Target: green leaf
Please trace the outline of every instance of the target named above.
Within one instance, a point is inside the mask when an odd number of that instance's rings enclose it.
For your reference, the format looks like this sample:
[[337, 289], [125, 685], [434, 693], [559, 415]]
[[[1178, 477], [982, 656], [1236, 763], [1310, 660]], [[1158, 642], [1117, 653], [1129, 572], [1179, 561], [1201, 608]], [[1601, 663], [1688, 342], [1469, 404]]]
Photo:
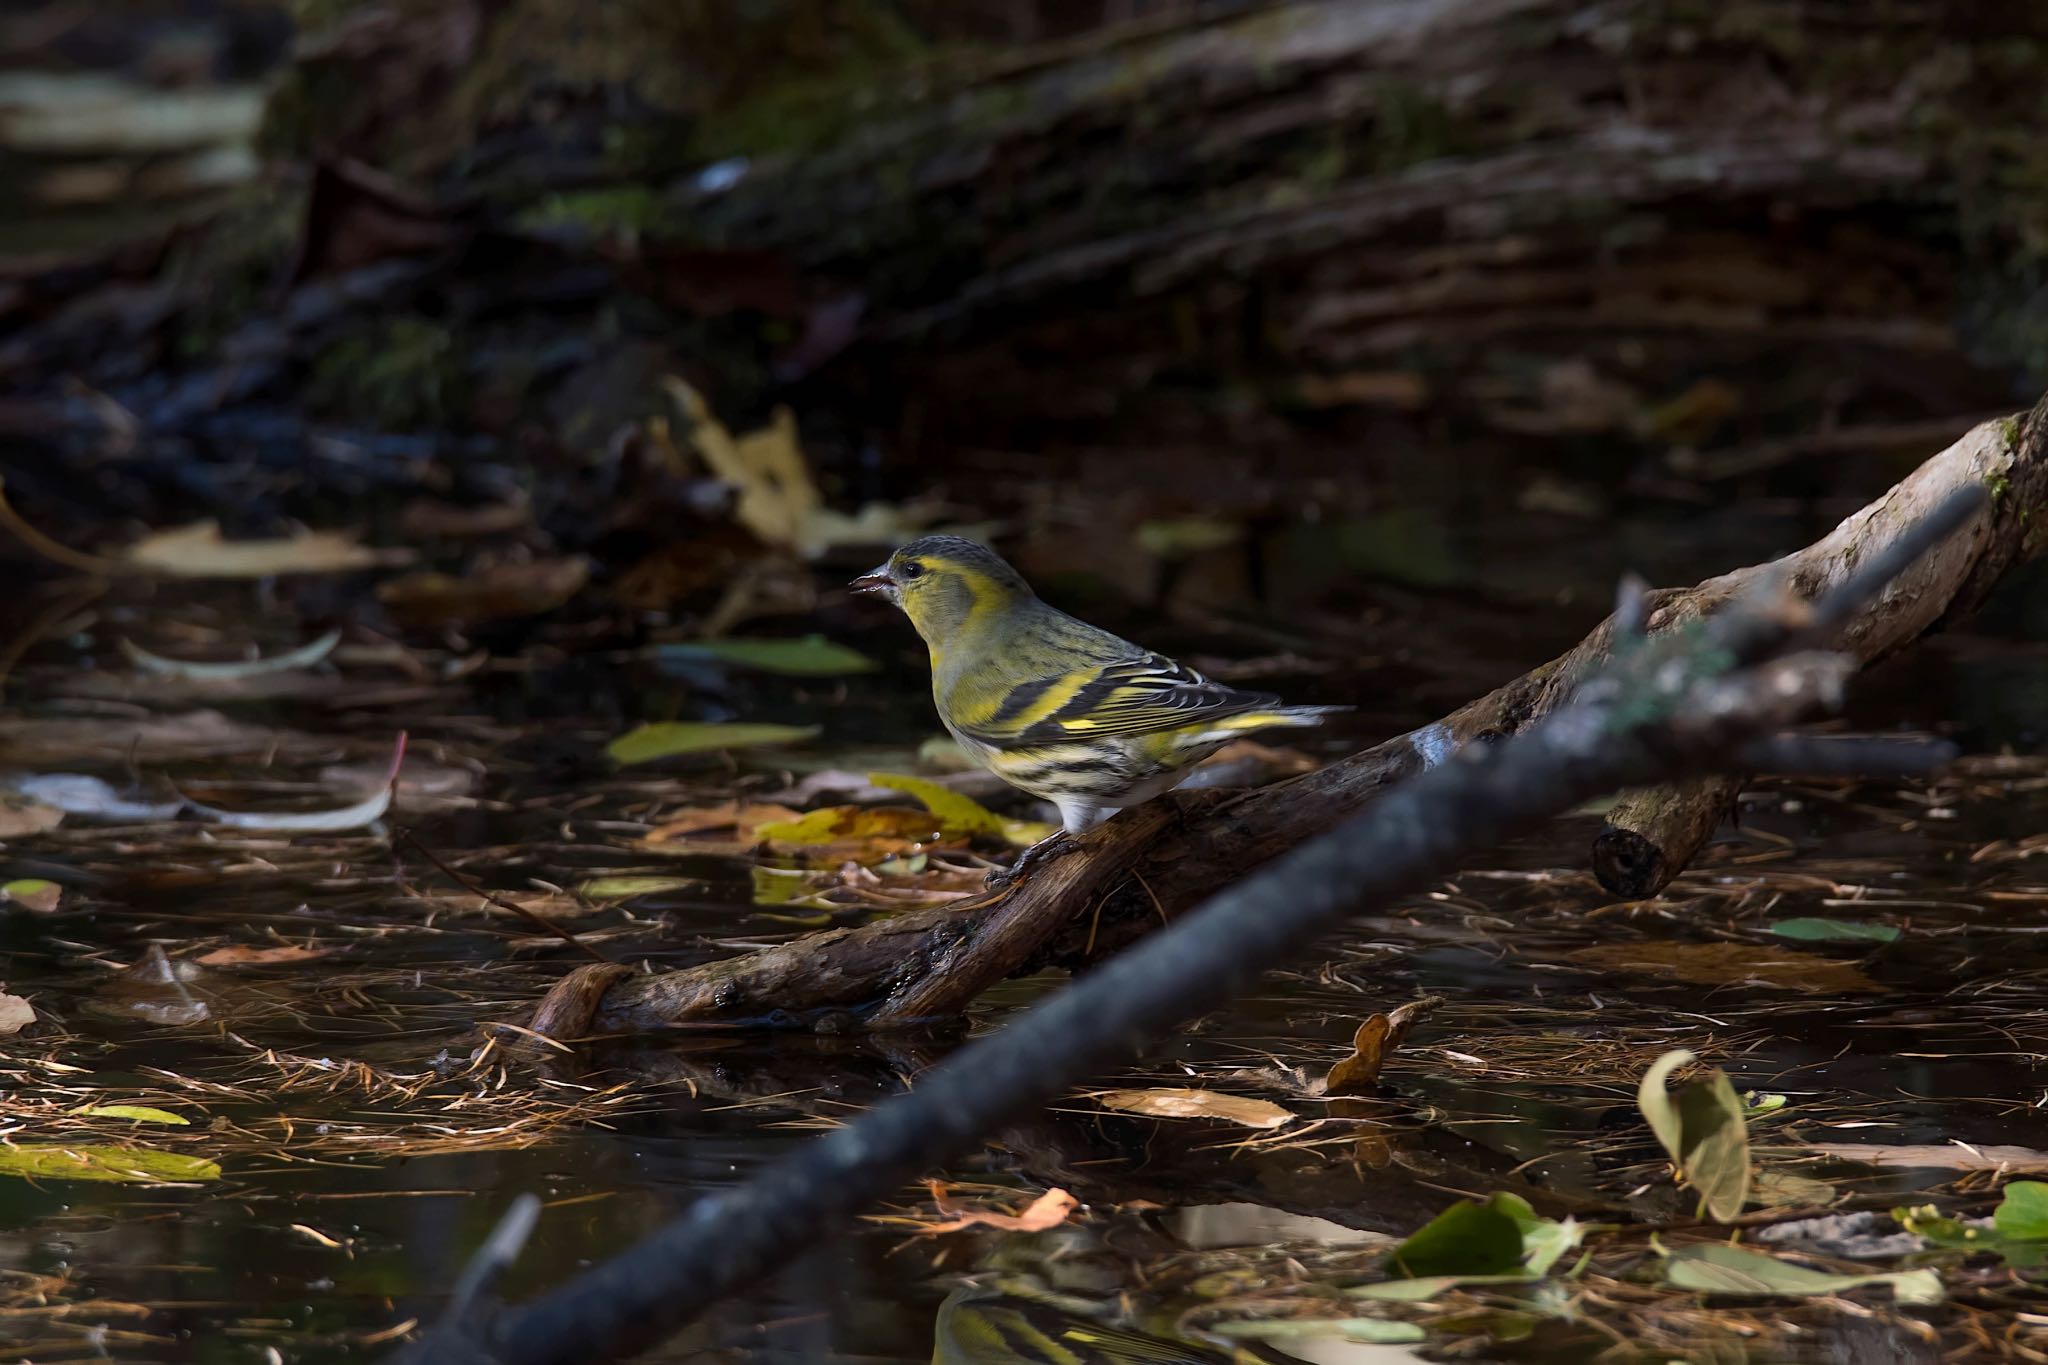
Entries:
[[1407, 1343], [1425, 1340], [1427, 1335], [1420, 1326], [1411, 1323], [1370, 1318], [1345, 1319], [1282, 1319], [1215, 1323], [1205, 1327], [1205, 1331], [1229, 1337], [1259, 1340], [1280, 1340], [1333, 1337], [1372, 1343]]
[[1444, 1275], [1390, 1280], [1377, 1283], [1350, 1287], [1343, 1290], [1347, 1295], [1382, 1302], [1414, 1303], [1431, 1300], [1450, 1288], [1492, 1284], [1514, 1284], [1527, 1286], [1534, 1282], [1531, 1276], [1519, 1272], [1485, 1275]]
[[16, 903], [29, 910], [41, 913], [53, 912], [58, 908], [62, 895], [62, 887], [54, 882], [41, 879], [19, 879], [0, 884], [0, 901]]
[[756, 866], [751, 868], [752, 902], [758, 906], [787, 905], [795, 902], [809, 890], [809, 877], [805, 871]]
[[703, 879], [683, 878], [655, 875], [617, 875], [590, 879], [578, 884], [575, 889], [581, 895], [593, 900], [616, 900], [671, 891], [704, 887]]
[[84, 1107], [70, 1111], [74, 1115], [123, 1118], [138, 1122], [180, 1126], [189, 1126], [189, 1120], [177, 1114], [161, 1109], [142, 1106], [116, 1104]]
[[1908, 1231], [1939, 1247], [1973, 1253], [1984, 1252], [1999, 1254], [2014, 1270], [2031, 1271], [2048, 1265], [2048, 1228], [2043, 1228], [2040, 1191], [2047, 1187], [2038, 1182], [2016, 1181], [2006, 1186], [2006, 1196], [1990, 1222], [1968, 1222], [1940, 1212], [1934, 1205], [1893, 1209], [1893, 1217]]
[[1994, 1227], [2001, 1237], [2014, 1240], [2048, 1240], [2048, 1183], [2033, 1181], [2012, 1181], [2005, 1186], [2002, 1200], [1993, 1217]]
[[794, 743], [817, 735], [820, 728], [761, 723], [670, 722], [643, 724], [610, 742], [606, 751], [613, 760], [622, 764], [634, 764], [682, 755]]
[[1861, 922], [1815, 917], [1796, 917], [1773, 922], [1768, 927], [1771, 932], [1782, 937], [1803, 941], [1862, 941], [1886, 943], [1899, 940], [1902, 931], [1895, 926], [1874, 922]]
[[840, 676], [874, 671], [876, 664], [864, 655], [816, 634], [799, 639], [725, 639], [659, 646], [656, 653], [660, 660], [688, 663], [714, 661], [786, 676], [811, 677]]
[[1838, 1274], [1821, 1271], [1741, 1247], [1716, 1243], [1684, 1248], [1669, 1255], [1665, 1265], [1665, 1282], [1675, 1287], [1711, 1293], [1751, 1296], [1808, 1296], [1832, 1294], [1868, 1285], [1889, 1284], [1896, 1301], [1903, 1305], [1926, 1305], [1940, 1302], [1944, 1294], [1940, 1277], [1934, 1270], [1925, 1268], [1902, 1272]]
[[96, 1145], [24, 1144], [0, 1147], [0, 1175], [13, 1175], [31, 1179], [143, 1183], [211, 1181], [221, 1176], [219, 1164], [206, 1159], [152, 1149]]
[[1485, 1205], [1465, 1200], [1445, 1210], [1395, 1248], [1390, 1262], [1406, 1278], [1499, 1274], [1521, 1269], [1523, 1260], [1523, 1231], [1521, 1219], [1509, 1203], [1520, 1206], [1519, 1212], [1534, 1217], [1526, 1203], [1513, 1195], [1496, 1194]]
[[1673, 1071], [1697, 1059], [1687, 1050], [1675, 1050], [1660, 1057], [1645, 1074], [1638, 1091], [1639, 1106], [1685, 1182], [1700, 1192], [1702, 1214], [1722, 1222], [1739, 1216], [1747, 1200], [1751, 1178], [1745, 1106], [1724, 1074], [1711, 1068], [1704, 1077], [1685, 1086], [1674, 1101], [1665, 1084]]

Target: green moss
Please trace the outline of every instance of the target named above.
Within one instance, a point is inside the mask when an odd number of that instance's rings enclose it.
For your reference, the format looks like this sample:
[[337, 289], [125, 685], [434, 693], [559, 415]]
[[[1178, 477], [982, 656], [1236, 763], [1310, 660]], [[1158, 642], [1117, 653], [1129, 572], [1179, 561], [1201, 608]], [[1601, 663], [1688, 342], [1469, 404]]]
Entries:
[[304, 389], [308, 408], [387, 430], [404, 430], [446, 424], [460, 412], [466, 395], [465, 376], [454, 334], [439, 324], [420, 317], [395, 317], [333, 343], [316, 359]]
[[305, 213], [305, 190], [260, 182], [245, 189], [202, 230], [175, 240], [159, 272], [159, 281], [181, 293], [188, 300], [177, 315], [171, 346], [177, 360], [204, 363], [227, 335], [270, 303], [300, 241]]

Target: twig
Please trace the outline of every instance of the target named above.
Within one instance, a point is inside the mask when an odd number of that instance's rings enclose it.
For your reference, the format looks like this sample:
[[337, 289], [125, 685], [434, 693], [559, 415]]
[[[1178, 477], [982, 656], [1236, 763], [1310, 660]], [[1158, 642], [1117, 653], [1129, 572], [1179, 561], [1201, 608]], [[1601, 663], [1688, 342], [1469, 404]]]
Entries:
[[394, 831], [396, 839], [409, 846], [461, 887], [495, 907], [508, 912], [557, 937], [600, 962], [618, 966], [615, 960], [579, 939], [575, 934], [525, 907], [499, 897], [442, 860], [408, 829], [400, 828]]
[[100, 577], [112, 576], [124, 571], [124, 566], [118, 561], [74, 550], [47, 536], [19, 515], [5, 497], [4, 478], [0, 478], [0, 527], [10, 531], [34, 552], [55, 563]]

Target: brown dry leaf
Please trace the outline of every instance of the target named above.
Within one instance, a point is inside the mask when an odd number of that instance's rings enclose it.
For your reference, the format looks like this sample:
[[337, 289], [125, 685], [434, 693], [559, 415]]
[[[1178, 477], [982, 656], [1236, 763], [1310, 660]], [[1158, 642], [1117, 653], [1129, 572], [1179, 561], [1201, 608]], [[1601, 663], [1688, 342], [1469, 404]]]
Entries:
[[716, 831], [733, 831], [733, 840], [745, 846], [754, 843], [753, 832], [760, 825], [801, 820], [802, 813], [789, 807], [772, 803], [746, 804], [735, 803], [727, 806], [688, 808], [674, 812], [641, 839], [644, 846], [655, 847]]
[[1886, 1168], [1937, 1168], [1969, 1170], [2048, 1171], [2048, 1152], [2015, 1145], [1965, 1145], [1960, 1143], [1908, 1145], [1821, 1143], [1805, 1145], [1805, 1152]]
[[1018, 1214], [1013, 1215], [970, 1209], [961, 1209], [947, 1202], [942, 1184], [935, 1180], [927, 1182], [937, 1208], [942, 1215], [950, 1215], [946, 1222], [920, 1225], [919, 1232], [931, 1235], [961, 1230], [972, 1226], [986, 1226], [1005, 1231], [1024, 1232], [1040, 1232], [1059, 1225], [1079, 1206], [1079, 1201], [1063, 1189], [1049, 1189]]
[[18, 838], [42, 833], [56, 827], [64, 818], [62, 811], [14, 793], [0, 792], [0, 839]]
[[409, 551], [375, 549], [360, 545], [352, 533], [313, 530], [285, 538], [229, 542], [222, 538], [218, 523], [208, 520], [150, 534], [127, 548], [122, 561], [128, 568], [183, 577], [210, 578], [257, 578], [291, 574], [344, 572], [409, 561]]
[[1652, 975], [1705, 986], [1748, 984], [1806, 992], [1851, 993], [1879, 992], [1882, 988], [1852, 964], [1766, 946], [1726, 942], [1695, 943], [1647, 942], [1597, 945], [1565, 953], [1565, 959], [1598, 970]]
[[1403, 1005], [1389, 1013], [1374, 1014], [1361, 1024], [1354, 1035], [1353, 1053], [1332, 1066], [1322, 1088], [1327, 1096], [1370, 1093], [1376, 1085], [1385, 1060], [1401, 1043], [1415, 1022], [1426, 1016], [1442, 1003], [1442, 997], [1426, 996]]
[[402, 509], [399, 521], [399, 534], [411, 540], [482, 537], [515, 531], [530, 525], [533, 519], [530, 501], [522, 492], [506, 503], [477, 506], [460, 506], [434, 499], [416, 498]]
[[1283, 1126], [1296, 1118], [1292, 1112], [1273, 1102], [1194, 1088], [1157, 1088], [1116, 1090], [1097, 1093], [1092, 1097], [1107, 1108], [1157, 1118], [1200, 1118], [1217, 1119], [1257, 1129], [1271, 1129]]
[[9, 994], [0, 994], [0, 1037], [11, 1036], [35, 1021], [37, 1016], [33, 1007], [22, 997]]
[[204, 965], [218, 967], [283, 965], [319, 959], [328, 955], [329, 949], [286, 945], [264, 948], [241, 945], [228, 945], [197, 956], [194, 960]]
[[378, 586], [377, 595], [397, 620], [408, 627], [433, 628], [456, 622], [473, 623], [539, 615], [560, 607], [584, 587], [590, 577], [590, 562], [579, 557], [492, 565], [460, 577], [433, 571], [418, 572]]

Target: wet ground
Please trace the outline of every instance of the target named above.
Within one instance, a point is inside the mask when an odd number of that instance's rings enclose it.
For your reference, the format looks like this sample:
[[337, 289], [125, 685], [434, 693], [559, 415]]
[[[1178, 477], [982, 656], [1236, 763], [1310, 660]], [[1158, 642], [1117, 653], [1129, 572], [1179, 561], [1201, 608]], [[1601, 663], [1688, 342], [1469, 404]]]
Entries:
[[[0, 1343], [24, 1360], [370, 1361], [437, 1311], [469, 1254], [516, 1193], [539, 1193], [546, 1208], [506, 1291], [545, 1289], [898, 1087], [951, 1042], [753, 1033], [614, 1042], [536, 1067], [478, 1039], [475, 1023], [514, 1017], [586, 954], [475, 894], [482, 886], [551, 919], [609, 958], [675, 967], [973, 888], [1000, 845], [763, 847], [729, 827], [648, 837], [740, 801], [802, 808], [860, 796], [870, 771], [947, 776], [907, 628], [827, 592], [813, 617], [743, 634], [823, 632], [881, 667], [804, 678], [588, 644], [574, 625], [492, 641], [390, 642], [356, 629], [311, 669], [232, 680], [151, 677], [123, 658], [120, 639], [183, 659], [278, 651], [313, 637], [304, 594], [123, 588], [79, 605], [15, 664], [0, 751], [13, 774], [98, 776], [131, 801], [196, 800], [235, 811], [331, 809], [374, 789], [400, 730], [409, 741], [396, 807], [369, 831], [296, 833], [82, 814], [4, 839], [6, 990], [31, 1002], [38, 1021], [0, 1043], [0, 1151], [70, 1154], [0, 1178]], [[1881, 1291], [1718, 1302], [1659, 1286], [1645, 1220], [1685, 1230], [1692, 1212], [1635, 1106], [1636, 1081], [1662, 1052], [1688, 1047], [1747, 1090], [1786, 1098], [1750, 1135], [1768, 1211], [1928, 1204], [1988, 1212], [2003, 1168], [2048, 1169], [2047, 668], [2028, 595], [2006, 595], [1977, 635], [1939, 643], [1870, 680], [1855, 724], [1941, 728], [1974, 757], [1936, 786], [1762, 783], [1704, 859], [1658, 901], [1616, 905], [1584, 871], [1590, 811], [1301, 952], [1297, 968], [1156, 1049], [1116, 1086], [1193, 1088], [1278, 1102], [1293, 1117], [1276, 1128], [1117, 1113], [1085, 1094], [942, 1173], [949, 1205], [1013, 1213], [1050, 1186], [1079, 1197], [1085, 1212], [1051, 1233], [920, 1233], [945, 1212], [921, 1189], [659, 1351], [667, 1361], [924, 1361], [961, 1320], [960, 1273], [1059, 1289], [1069, 1318], [1098, 1311], [1160, 1331], [1322, 1303], [1458, 1197], [1516, 1191], [1543, 1214], [1611, 1226], [1578, 1276], [1537, 1292], [1473, 1286], [1400, 1311], [1419, 1343], [1296, 1342], [1299, 1359], [1905, 1361], [2048, 1356], [2048, 1297], [2000, 1265], [1949, 1259], [1945, 1305], [1894, 1311]], [[1292, 754], [1239, 756], [1237, 773], [1331, 758], [1434, 716], [1560, 649], [1593, 623], [1618, 567], [1680, 582], [1799, 544], [1817, 515], [1676, 516], [1609, 526], [1538, 516], [1514, 539], [1453, 526], [1418, 531], [1426, 573], [1375, 572], [1339, 607], [1286, 565], [1327, 563], [1327, 534], [1278, 541], [1267, 612], [1231, 602], [1243, 565], [1201, 556], [1150, 610], [1096, 584], [1109, 624], [1300, 701], [1359, 701], [1359, 711]], [[799, 742], [620, 767], [604, 745], [641, 720], [817, 725]], [[1360, 1099], [1314, 1093], [1363, 1018], [1426, 994], [1442, 997]], [[998, 991], [972, 1023], [986, 1030], [1056, 980]], [[1797, 938], [1785, 926], [1806, 919], [1864, 937]], [[968, 783], [1008, 815], [1039, 814]]]

